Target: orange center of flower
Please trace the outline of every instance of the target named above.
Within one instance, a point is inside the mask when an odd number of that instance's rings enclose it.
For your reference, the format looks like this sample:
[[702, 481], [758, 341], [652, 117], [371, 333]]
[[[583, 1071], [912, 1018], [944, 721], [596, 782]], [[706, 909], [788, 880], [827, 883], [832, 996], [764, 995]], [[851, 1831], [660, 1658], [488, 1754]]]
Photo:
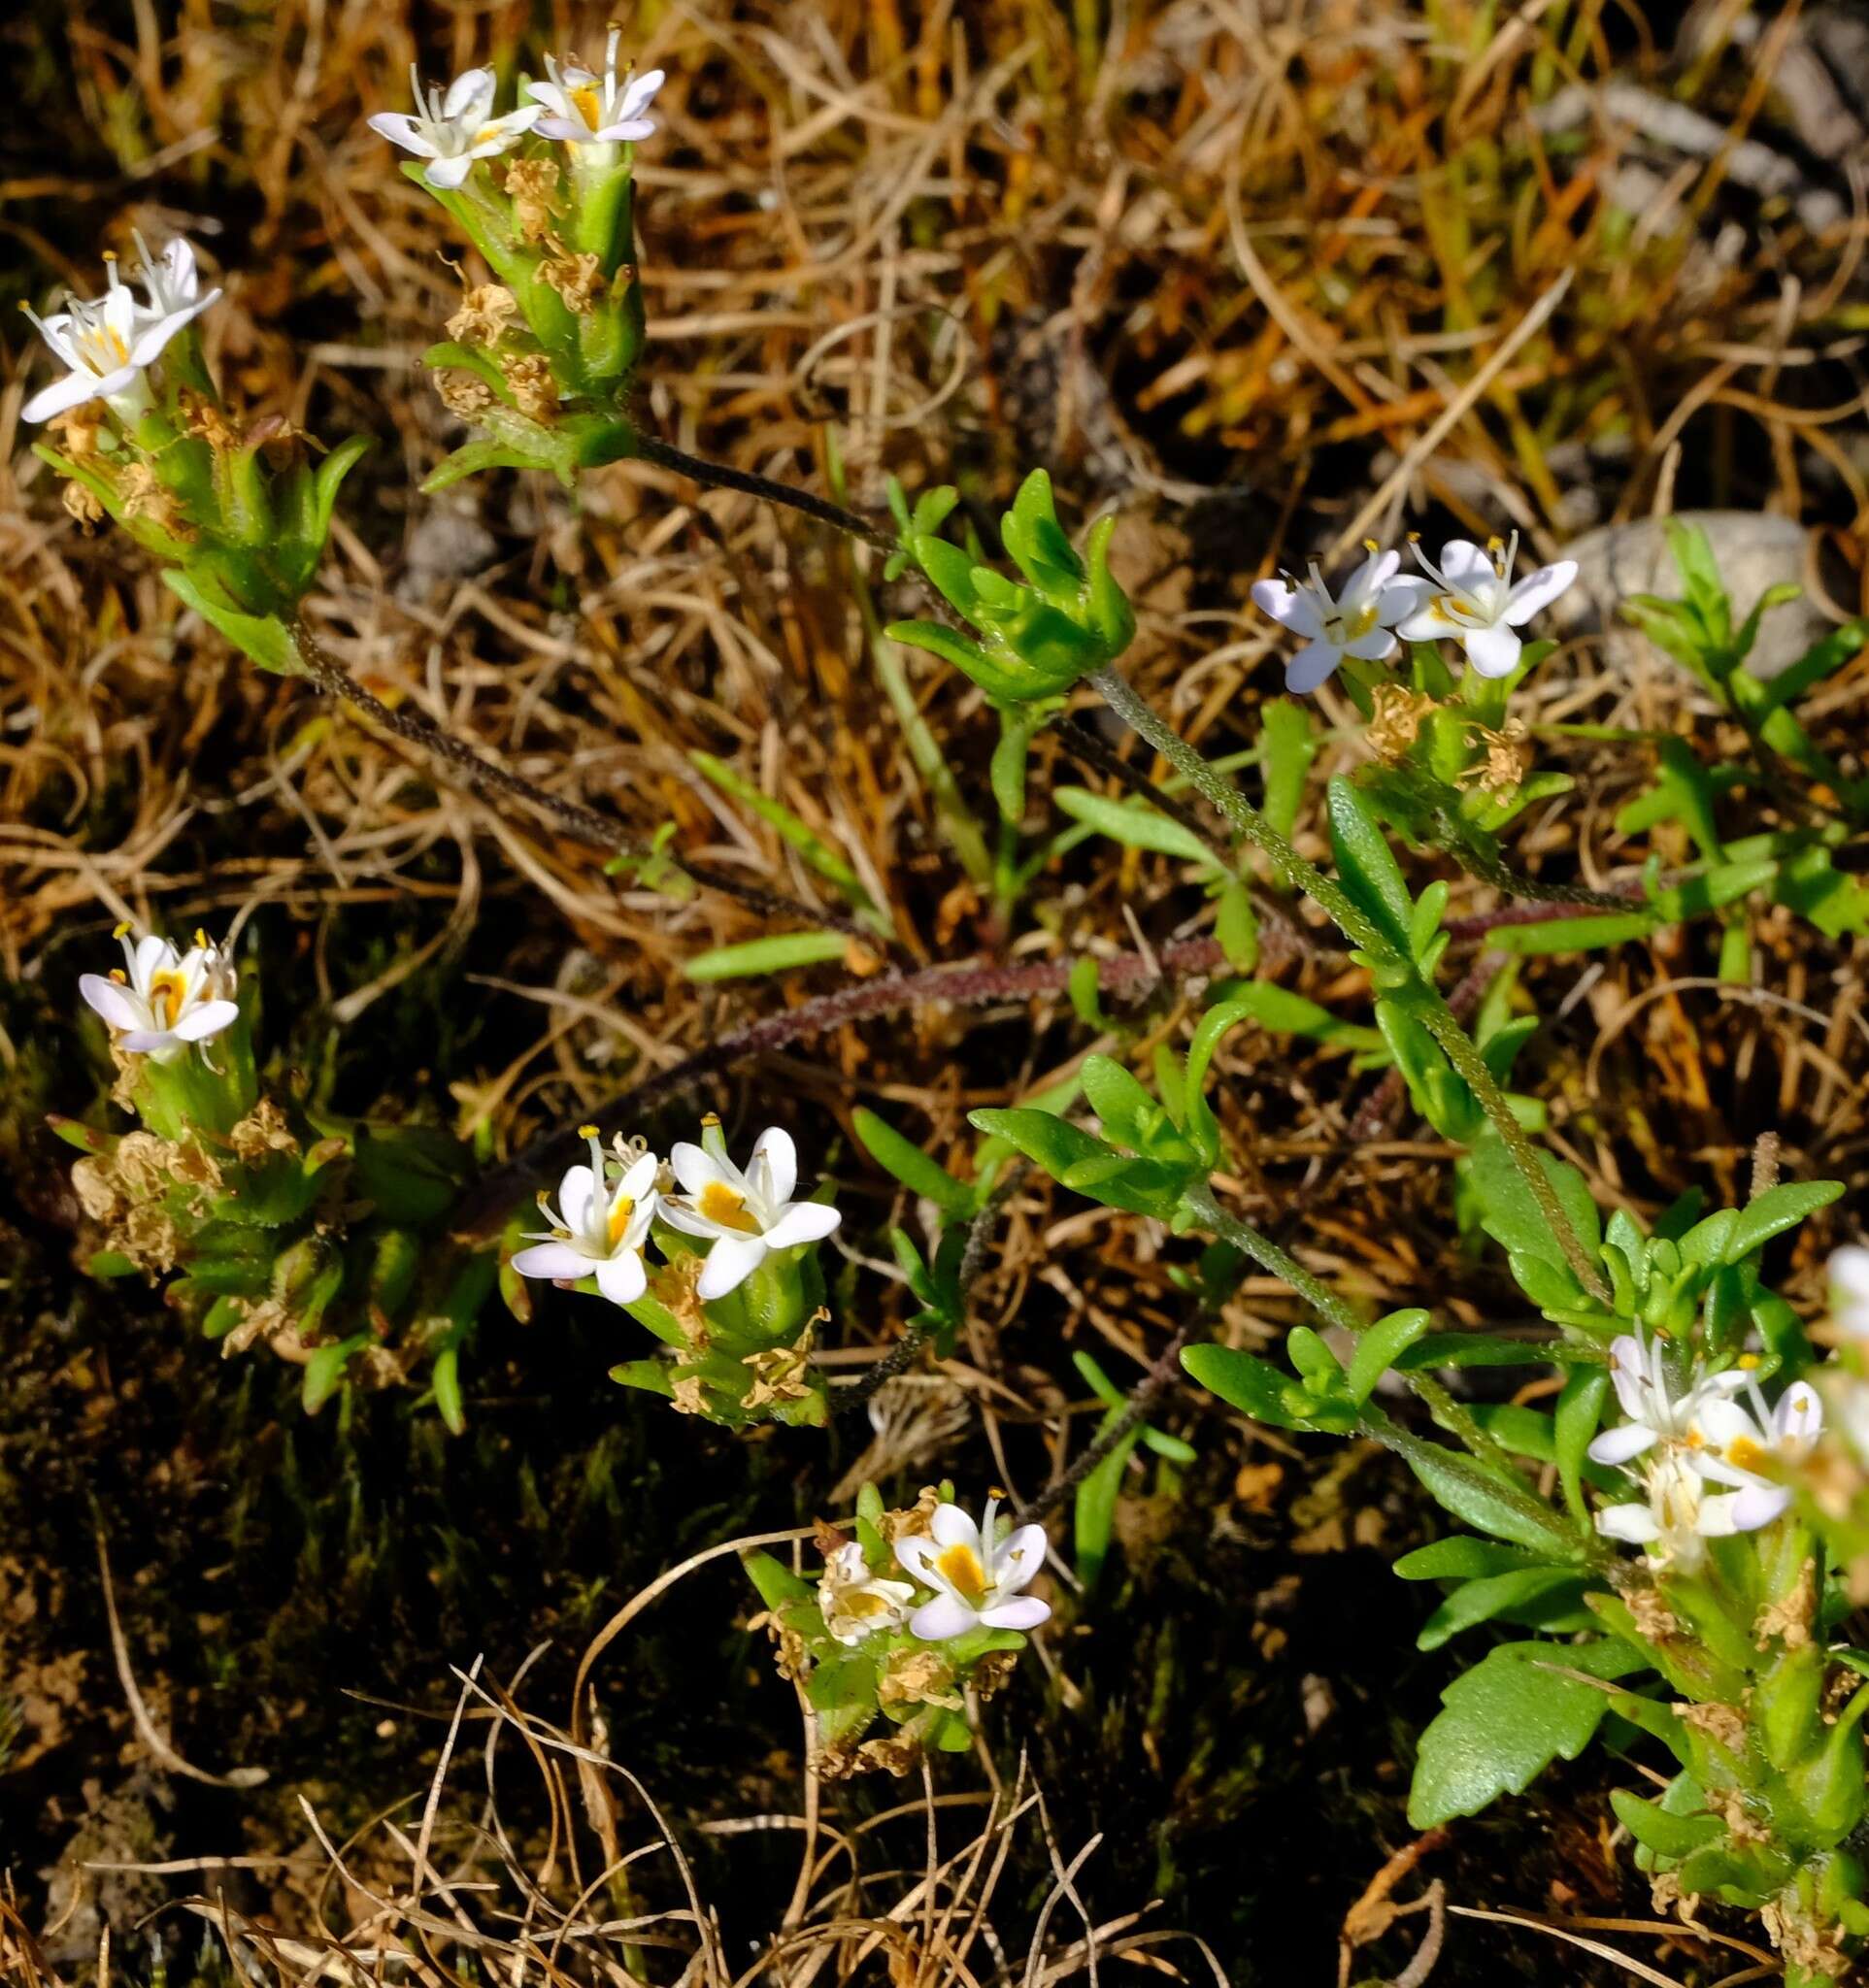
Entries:
[[633, 1213], [634, 1204], [631, 1198], [619, 1195], [612, 1206], [607, 1222], [607, 1241], [613, 1251], [622, 1239], [629, 1225]]
[[711, 1181], [703, 1189], [698, 1199], [698, 1209], [702, 1216], [718, 1225], [743, 1233], [757, 1234], [759, 1225], [745, 1211], [745, 1195], [719, 1181]]
[[598, 90], [593, 83], [572, 90], [568, 93], [571, 101], [578, 109], [587, 125], [594, 131], [600, 127], [601, 102]]
[[935, 1567], [947, 1582], [963, 1600], [976, 1607], [985, 1599], [986, 1577], [980, 1557], [971, 1545], [963, 1541], [945, 1548], [935, 1559]]
[[1725, 1452], [1727, 1461], [1740, 1470], [1754, 1471], [1766, 1461], [1766, 1452], [1759, 1444], [1747, 1436], [1740, 1436], [1728, 1444]]
[[186, 997], [186, 984], [179, 974], [163, 970], [151, 977], [150, 994], [150, 1008], [159, 1027], [166, 1029], [173, 1028]]
[[890, 1610], [888, 1598], [868, 1589], [857, 1589], [847, 1592], [841, 1599], [841, 1607], [846, 1614], [860, 1618], [867, 1618], [885, 1614]]

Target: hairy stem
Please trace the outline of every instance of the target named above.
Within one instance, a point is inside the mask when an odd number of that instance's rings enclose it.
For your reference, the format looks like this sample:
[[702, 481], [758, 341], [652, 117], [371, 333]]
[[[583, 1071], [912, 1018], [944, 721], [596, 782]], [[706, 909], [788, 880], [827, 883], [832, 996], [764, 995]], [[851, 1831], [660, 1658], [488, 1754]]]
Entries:
[[[301, 619], [293, 635], [310, 680], [320, 692], [347, 702], [389, 733], [429, 752], [477, 794], [500, 794], [532, 807], [575, 839], [610, 853], [643, 858], [649, 854], [605, 814], [558, 795], [495, 763], [415, 710], [391, 707], [357, 682]], [[764, 916], [793, 919], [842, 933], [869, 948], [877, 945], [876, 934], [839, 913], [812, 907], [669, 851], [659, 858], [699, 884], [734, 899]]]
[[679, 473], [705, 486], [729, 489], [792, 510], [880, 548], [892, 551], [896, 545], [894, 531], [847, 508], [798, 488], [759, 475], [686, 453], [651, 435], [638, 435], [635, 449], [637, 458]]

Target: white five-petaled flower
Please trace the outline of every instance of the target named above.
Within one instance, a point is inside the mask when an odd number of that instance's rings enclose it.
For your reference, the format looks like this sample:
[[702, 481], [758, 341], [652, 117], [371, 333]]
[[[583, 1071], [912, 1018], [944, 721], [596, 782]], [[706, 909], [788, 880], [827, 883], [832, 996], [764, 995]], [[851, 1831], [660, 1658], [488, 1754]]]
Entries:
[[684, 1234], [714, 1242], [695, 1287], [703, 1302], [725, 1297], [760, 1267], [768, 1253], [819, 1241], [840, 1226], [841, 1214], [829, 1205], [791, 1199], [798, 1179], [795, 1143], [783, 1129], [771, 1128], [761, 1134], [745, 1173], [730, 1162], [718, 1119], [705, 1119], [701, 1145], [681, 1142], [671, 1151], [670, 1164], [683, 1195], [664, 1198], [660, 1219]]
[[908, 1620], [916, 1590], [911, 1584], [877, 1575], [869, 1568], [860, 1543], [850, 1541], [828, 1558], [818, 1584], [819, 1607], [829, 1633], [838, 1643], [851, 1648], [879, 1631], [894, 1630]]
[[231, 962], [198, 931], [193, 948], [181, 955], [169, 941], [150, 934], [137, 940], [126, 924], [116, 932], [124, 948], [126, 966], [106, 976], [84, 975], [80, 979], [81, 996], [110, 1025], [119, 1047], [165, 1064], [176, 1061], [192, 1046], [225, 1030], [238, 1019], [237, 974]]
[[1735, 1530], [1748, 1531], [1773, 1522], [1792, 1501], [1790, 1488], [1763, 1474], [1761, 1466], [1794, 1464], [1809, 1453], [1822, 1431], [1822, 1405], [1814, 1388], [1800, 1380], [1787, 1388], [1774, 1408], [1768, 1409], [1754, 1382], [1750, 1382], [1751, 1409], [1731, 1398], [1711, 1402], [1701, 1410], [1698, 1428], [1701, 1443], [1688, 1451], [1688, 1460], [1703, 1477], [1738, 1492], [1733, 1513]]
[[1828, 1261], [1828, 1276], [1831, 1294], [1831, 1318], [1838, 1329], [1852, 1337], [1869, 1339], [1869, 1248], [1861, 1244], [1847, 1244], [1835, 1250]]
[[1035, 1628], [1051, 1616], [1050, 1604], [1022, 1593], [1043, 1567], [1047, 1544], [1044, 1529], [1035, 1523], [1016, 1529], [1004, 1542], [994, 1541], [996, 1501], [988, 1500], [979, 1527], [957, 1504], [938, 1505], [929, 1523], [932, 1537], [911, 1536], [896, 1541], [896, 1557], [903, 1568], [936, 1594], [917, 1610], [909, 1622], [913, 1635], [925, 1641], [947, 1641], [979, 1627], [1024, 1631]]
[[553, 56], [546, 56], [549, 82], [528, 83], [529, 94], [548, 114], [537, 124], [539, 135], [578, 146], [633, 143], [651, 136], [657, 127], [645, 114], [666, 78], [659, 68], [639, 77], [617, 73], [617, 53], [622, 30], [610, 27], [603, 71], [597, 73], [571, 61], [561, 70]]
[[1395, 625], [1419, 605], [1422, 584], [1412, 579], [1398, 580], [1399, 553], [1380, 550], [1370, 541], [1367, 557], [1347, 580], [1340, 595], [1333, 596], [1315, 560], [1310, 564], [1310, 580], [1265, 580], [1253, 583], [1252, 598], [1262, 611], [1307, 643], [1286, 664], [1285, 688], [1295, 693], [1313, 693], [1347, 657], [1372, 662], [1384, 660], [1396, 646]]
[[1776, 1511], [1759, 1516], [1755, 1508], [1748, 1508], [1744, 1492], [1708, 1493], [1708, 1480], [1680, 1448], [1660, 1450], [1641, 1474], [1645, 1501], [1603, 1508], [1596, 1512], [1596, 1528], [1608, 1538], [1648, 1547], [1647, 1560], [1652, 1567], [1674, 1566], [1690, 1573], [1702, 1559], [1705, 1539], [1730, 1536], [1770, 1522]]
[[219, 288], [201, 295], [193, 249], [183, 238], [173, 239], [159, 260], [152, 259], [138, 237], [147, 304], [122, 281], [115, 260], [107, 261], [107, 294], [96, 301], [68, 297], [66, 309], [44, 319], [27, 312], [46, 343], [68, 368], [67, 376], [41, 390], [21, 410], [22, 418], [36, 423], [95, 399], [111, 399], [128, 412], [143, 404], [142, 376], [179, 332], [219, 299]]
[[1476, 672], [1487, 679], [1505, 678], [1517, 667], [1523, 644], [1516, 630], [1571, 586], [1579, 570], [1575, 561], [1563, 560], [1539, 569], [1514, 582], [1513, 572], [1519, 540], [1516, 531], [1509, 542], [1483, 548], [1463, 539], [1446, 544], [1438, 569], [1415, 547], [1417, 557], [1432, 584], [1397, 630], [1404, 640], [1422, 643], [1450, 637], [1459, 643]]
[[543, 1194], [539, 1205], [552, 1224], [548, 1231], [527, 1233], [531, 1246], [515, 1253], [512, 1266], [521, 1276], [573, 1282], [594, 1275], [603, 1297], [620, 1306], [641, 1299], [648, 1285], [643, 1250], [657, 1205], [656, 1182], [659, 1162], [649, 1152], [627, 1161], [607, 1159], [594, 1126], [586, 1126], [580, 1133], [589, 1141], [590, 1162], [568, 1168], [560, 1185], [556, 1217]]
[[1652, 1338], [1646, 1346], [1638, 1335], [1621, 1335], [1611, 1346], [1611, 1376], [1626, 1422], [1600, 1435], [1589, 1445], [1588, 1456], [1602, 1465], [1622, 1465], [1656, 1445], [1692, 1444], [1699, 1442], [1698, 1424], [1708, 1405], [1730, 1396], [1746, 1385], [1747, 1375], [1736, 1369], [1712, 1375], [1695, 1375], [1678, 1396], [1671, 1390], [1661, 1341]]
[[423, 176], [431, 186], [444, 189], [459, 188], [477, 160], [498, 155], [510, 148], [544, 116], [544, 106], [533, 102], [495, 118], [490, 114], [497, 83], [491, 68], [470, 69], [451, 83], [445, 93], [438, 89], [424, 90], [417, 71], [412, 64], [411, 77], [417, 107], [413, 114], [380, 113], [367, 119], [371, 128], [399, 147], [428, 161]]

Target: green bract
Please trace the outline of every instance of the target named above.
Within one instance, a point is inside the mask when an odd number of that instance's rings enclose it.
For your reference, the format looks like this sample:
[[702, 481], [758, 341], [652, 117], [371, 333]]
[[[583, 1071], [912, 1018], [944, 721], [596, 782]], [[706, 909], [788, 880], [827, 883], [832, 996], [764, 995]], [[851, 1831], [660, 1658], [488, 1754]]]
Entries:
[[998, 704], [1016, 705], [1056, 695], [1119, 656], [1134, 635], [1135, 621], [1127, 599], [1108, 571], [1108, 550], [1116, 520], [1106, 516], [1092, 528], [1081, 558], [1057, 521], [1050, 477], [1041, 469], [1029, 474], [1001, 523], [1003, 544], [1026, 583], [1015, 582], [935, 535], [958, 499], [948, 486], [923, 494], [912, 513], [899, 486], [891, 482], [889, 495], [902, 547], [889, 561], [889, 578], [915, 566], [974, 631], [973, 639], [934, 620], [895, 622], [886, 632], [894, 639], [925, 649], [960, 669]]

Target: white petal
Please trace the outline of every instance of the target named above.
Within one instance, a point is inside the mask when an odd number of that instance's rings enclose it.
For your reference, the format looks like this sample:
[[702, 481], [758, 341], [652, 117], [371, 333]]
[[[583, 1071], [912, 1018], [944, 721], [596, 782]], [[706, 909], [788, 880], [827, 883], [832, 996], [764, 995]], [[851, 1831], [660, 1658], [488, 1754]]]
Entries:
[[1521, 640], [1513, 630], [1501, 624], [1487, 627], [1467, 629], [1461, 632], [1461, 640], [1470, 663], [1481, 677], [1494, 680], [1509, 676], [1518, 665], [1522, 647]]
[[611, 1302], [620, 1306], [634, 1303], [643, 1296], [647, 1286], [646, 1269], [642, 1257], [633, 1250], [626, 1250], [595, 1265], [595, 1275], [601, 1294]]
[[536, 135], [555, 141], [577, 144], [592, 142], [592, 135], [588, 127], [580, 120], [556, 115], [542, 117], [533, 128]]
[[591, 1261], [563, 1242], [549, 1242], [533, 1245], [515, 1253], [511, 1261], [516, 1272], [523, 1277], [557, 1280], [578, 1280], [590, 1274], [593, 1267]]
[[1762, 1447], [1766, 1440], [1746, 1408], [1730, 1399], [1719, 1397], [1696, 1404], [1692, 1424], [1707, 1443], [1716, 1449], [1724, 1449], [1737, 1441], [1746, 1441]]
[[1383, 587], [1378, 603], [1378, 619], [1380, 624], [1391, 628], [1408, 616], [1420, 612], [1433, 597], [1435, 590], [1432, 583], [1423, 577], [1411, 575], [1395, 579]]
[[1502, 617], [1511, 625], [1520, 625], [1567, 590], [1575, 580], [1579, 570], [1577, 561], [1564, 560], [1538, 570], [1522, 579], [1512, 589]]
[[398, 113], [379, 113], [367, 118], [368, 125], [380, 135], [400, 147], [426, 158], [438, 156], [437, 149], [410, 115]]
[[489, 156], [507, 149], [516, 138], [532, 129], [544, 114], [543, 107], [531, 103], [481, 126], [476, 133], [470, 151], [473, 156]]
[[1496, 580], [1497, 570], [1490, 554], [1484, 548], [1466, 540], [1453, 540], [1444, 546], [1438, 568], [1451, 586], [1456, 588], [1483, 587]]
[[1846, 1244], [1833, 1251], [1826, 1267], [1832, 1290], [1846, 1299], [1860, 1303], [1869, 1302], [1869, 1248], [1859, 1244]]
[[146, 1012], [121, 984], [102, 976], [87, 974], [81, 977], [79, 985], [82, 998], [112, 1027], [119, 1031], [135, 1029], [148, 1019]]
[[1604, 1535], [1629, 1543], [1650, 1543], [1659, 1537], [1660, 1527], [1648, 1505], [1631, 1503], [1601, 1508], [1595, 1514], [1596, 1529]]
[[151, 977], [158, 971], [174, 971], [180, 968], [180, 957], [171, 944], [157, 935], [150, 934], [135, 942], [132, 976], [140, 987], [147, 987]]
[[1015, 1531], [996, 1556], [996, 1566], [1001, 1591], [1012, 1594], [1029, 1584], [1043, 1567], [1048, 1547], [1048, 1541], [1044, 1528], [1036, 1524], [1029, 1524]]
[[424, 178], [431, 186], [446, 190], [457, 189], [467, 178], [475, 161], [471, 156], [464, 154], [456, 157], [437, 158], [424, 169]]
[[696, 1239], [709, 1240], [726, 1236], [733, 1233], [699, 1213], [681, 1200], [666, 1198], [658, 1201], [656, 1216], [669, 1227]]
[[648, 108], [666, 79], [664, 70], [655, 69], [634, 79], [625, 89], [616, 112], [616, 117], [618, 122], [639, 117]]
[[818, 1203], [801, 1203], [793, 1206], [764, 1234], [763, 1240], [767, 1247], [777, 1250], [818, 1241], [834, 1232], [840, 1226], [841, 1214], [834, 1207]]
[[577, 1164], [568, 1169], [562, 1178], [558, 1198], [558, 1204], [564, 1226], [575, 1233], [583, 1233], [589, 1224], [592, 1203], [597, 1187], [592, 1169], [588, 1164]]
[[174, 1032], [181, 1040], [191, 1043], [204, 1041], [232, 1025], [239, 1017], [238, 1005], [230, 1001], [217, 1000], [193, 1008], [180, 1017], [174, 1025]]
[[652, 136], [658, 127], [652, 120], [639, 118], [606, 126], [592, 135], [596, 142], [612, 144], [636, 143]]
[[1610, 1466], [1621, 1465], [1652, 1447], [1657, 1440], [1656, 1433], [1640, 1422], [1629, 1422], [1618, 1428], [1603, 1432], [1588, 1444], [1587, 1454], [1593, 1461]]
[[759, 1268], [768, 1251], [763, 1239], [725, 1234], [716, 1241], [703, 1267], [696, 1288], [698, 1296], [706, 1303], [727, 1295]]
[[932, 1566], [939, 1549], [937, 1543], [925, 1536], [914, 1535], [899, 1539], [895, 1543], [895, 1553], [898, 1563], [925, 1585], [938, 1587], [944, 1584]]
[[1343, 654], [1327, 641], [1319, 638], [1312, 641], [1287, 662], [1285, 679], [1286, 690], [1298, 694], [1310, 694], [1316, 691], [1338, 666]]
[[1752, 1525], [1741, 1526], [1740, 1509], [1748, 1494], [1741, 1492], [1702, 1499], [1694, 1520], [1694, 1531], [1706, 1538], [1729, 1537], [1742, 1530], [1752, 1530], [1769, 1521], [1769, 1517], [1755, 1520]]
[[1815, 1390], [1807, 1382], [1798, 1381], [1788, 1388], [1778, 1404], [1773, 1415], [1774, 1431], [1780, 1441], [1807, 1442], [1816, 1439], [1822, 1430], [1822, 1405]]
[[944, 1548], [965, 1545], [984, 1561], [982, 1532], [970, 1514], [958, 1504], [938, 1505], [930, 1520], [930, 1531], [938, 1546]]
[[652, 1152], [645, 1152], [624, 1171], [617, 1185], [617, 1191], [633, 1202], [640, 1203], [647, 1199], [653, 1188], [660, 1164]]
[[979, 1619], [983, 1625], [991, 1628], [1025, 1631], [1035, 1628], [1050, 1618], [1052, 1611], [1049, 1604], [1035, 1597], [1019, 1596], [996, 1604], [982, 1611]]
[[707, 1186], [721, 1179], [721, 1172], [712, 1157], [700, 1146], [691, 1143], [682, 1142], [675, 1144], [670, 1155], [670, 1165], [676, 1178], [684, 1193], [697, 1198]]
[[21, 419], [38, 424], [75, 407], [104, 396], [112, 388], [86, 372], [75, 371], [65, 378], [47, 386], [29, 400], [21, 410]]
[[1442, 605], [1444, 597], [1436, 592], [1397, 623], [1397, 632], [1404, 641], [1425, 643], [1462, 634], [1462, 625], [1446, 613]]
[[763, 1132], [754, 1145], [753, 1160], [755, 1164], [763, 1155], [768, 1172], [767, 1188], [771, 1202], [776, 1207], [791, 1202], [797, 1180], [797, 1161], [795, 1144], [789, 1134], [781, 1128], [773, 1127]]
[[218, 301], [222, 291], [217, 287], [186, 306], [169, 314], [142, 331], [131, 349], [130, 364], [139, 368], [150, 366], [180, 331]]
[[956, 1597], [943, 1593], [924, 1605], [913, 1615], [909, 1626], [913, 1635], [925, 1641], [945, 1641], [965, 1634], [977, 1625], [977, 1614]]
[[486, 66], [468, 70], [451, 83], [443, 103], [443, 116], [451, 120], [466, 121], [472, 116], [484, 117], [492, 103], [496, 83], [494, 71]]
[[1310, 589], [1278, 580], [1263, 580], [1252, 584], [1252, 595], [1256, 605], [1277, 622], [1307, 639], [1318, 637], [1323, 630], [1323, 617]]
[[170, 1030], [138, 1030], [124, 1033], [118, 1040], [120, 1047], [133, 1053], [157, 1056], [169, 1061], [183, 1047]]

